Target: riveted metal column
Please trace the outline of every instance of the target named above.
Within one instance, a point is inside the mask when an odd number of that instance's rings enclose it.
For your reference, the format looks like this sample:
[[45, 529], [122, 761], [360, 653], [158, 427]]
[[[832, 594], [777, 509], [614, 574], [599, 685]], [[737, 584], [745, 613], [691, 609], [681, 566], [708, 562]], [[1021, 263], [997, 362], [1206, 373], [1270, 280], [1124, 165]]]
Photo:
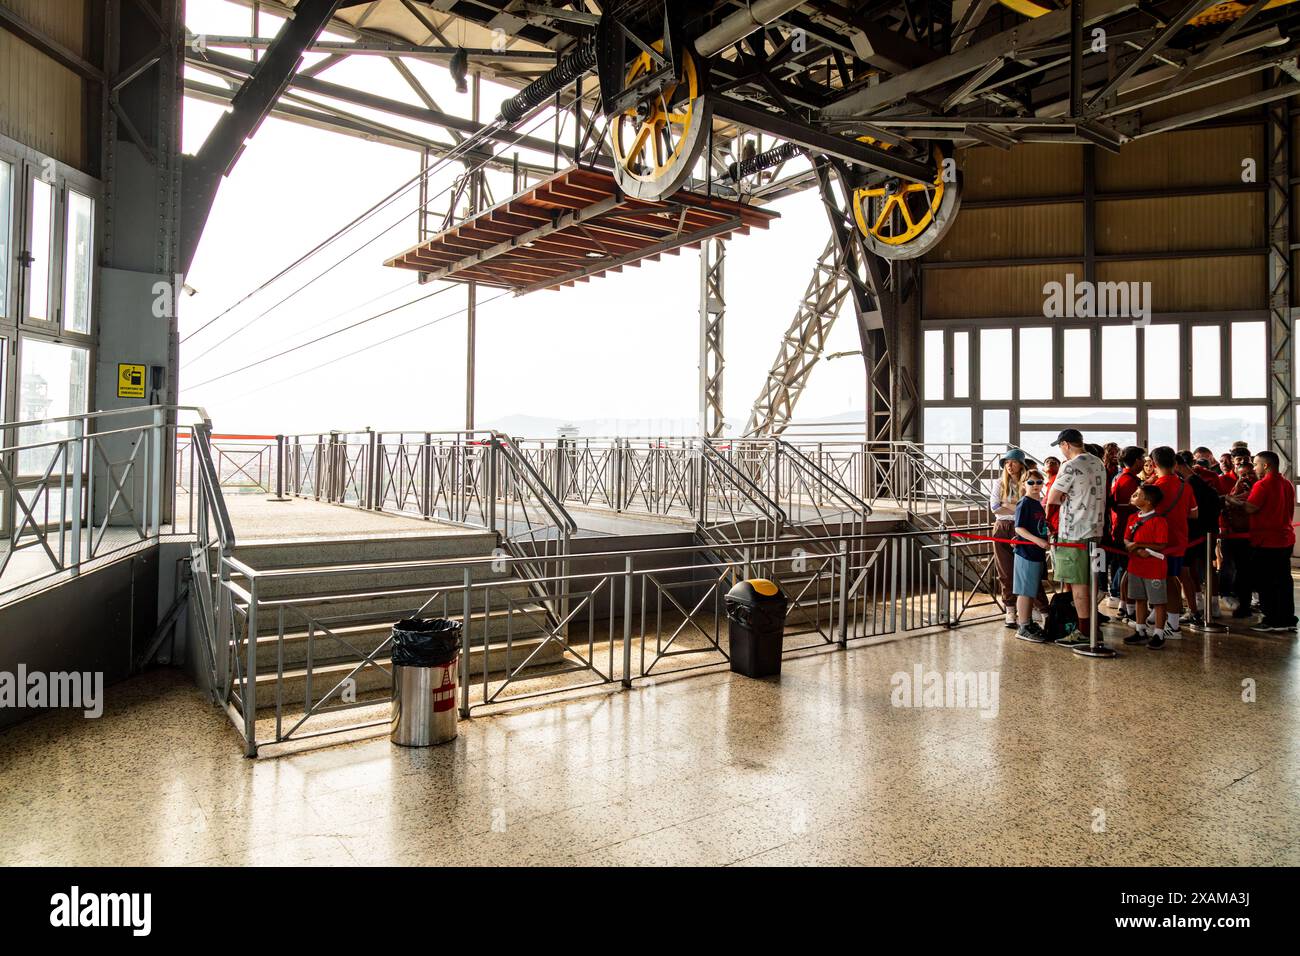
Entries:
[[724, 291], [725, 259], [725, 243], [716, 239], [702, 244], [700, 251], [700, 341], [699, 364], [699, 433], [706, 438], [721, 437], [724, 421], [722, 398], [724, 358], [723, 349], [723, 336], [726, 305]]
[[[1268, 158], [1267, 221], [1268, 232], [1269, 340], [1271, 353], [1269, 399], [1269, 447], [1279, 455], [1281, 474], [1292, 475], [1296, 460], [1292, 413], [1294, 373], [1293, 362], [1291, 295], [1292, 276], [1290, 238], [1290, 140], [1291, 112], [1288, 99], [1281, 99], [1268, 105], [1266, 123]], [[1273, 79], [1274, 85], [1291, 82], [1291, 76], [1279, 70]]]

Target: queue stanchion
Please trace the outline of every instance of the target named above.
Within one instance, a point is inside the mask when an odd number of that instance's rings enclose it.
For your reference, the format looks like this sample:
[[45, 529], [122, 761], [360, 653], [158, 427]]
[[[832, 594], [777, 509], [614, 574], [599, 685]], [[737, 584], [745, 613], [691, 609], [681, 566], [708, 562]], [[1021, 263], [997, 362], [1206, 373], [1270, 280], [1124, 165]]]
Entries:
[[1103, 557], [1103, 553], [1096, 542], [1088, 542], [1089, 589], [1089, 643], [1071, 648], [1073, 652], [1082, 656], [1101, 658], [1112, 658], [1117, 656], [1116, 651], [1105, 644], [1104, 640], [1100, 638], [1097, 616], [1097, 582], [1098, 566]]
[[1205, 569], [1203, 622], [1199, 624], [1188, 623], [1184, 625], [1187, 629], [1197, 633], [1225, 633], [1229, 631], [1228, 627], [1215, 621], [1212, 616], [1214, 592], [1213, 580], [1214, 576], [1214, 566], [1213, 562], [1215, 541], [1213, 532], [1207, 532], [1205, 537], [1206, 557]]

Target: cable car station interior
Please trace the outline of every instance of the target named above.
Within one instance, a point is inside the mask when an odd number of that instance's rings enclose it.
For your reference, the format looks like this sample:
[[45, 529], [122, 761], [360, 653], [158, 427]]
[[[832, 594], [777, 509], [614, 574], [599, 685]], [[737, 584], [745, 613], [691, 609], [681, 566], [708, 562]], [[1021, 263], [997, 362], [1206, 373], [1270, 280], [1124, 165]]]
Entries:
[[[1294, 865], [1300, 862], [1300, 690], [1293, 576], [1297, 402], [1296, 284], [1300, 6], [1289, 0], [117, 0], [0, 0], [0, 864], [33, 866]], [[501, 350], [481, 344], [492, 302], [566, 304], [598, 285], [610, 297], [685, 265], [690, 278], [694, 425], [649, 433], [498, 429], [482, 409]], [[326, 341], [340, 375], [393, 344], [376, 303], [354, 327], [315, 322], [295, 345], [254, 324], [347, 261], [409, 285], [407, 305], [456, 332], [456, 385], [417, 408], [369, 385], [364, 420], [300, 420], [322, 395], [263, 403], [254, 427], [221, 416], [251, 379]], [[380, 144], [405, 158], [409, 178], [340, 185], [297, 248], [193, 302], [229, 306], [191, 321], [195, 258], [209, 257], [233, 175], [277, 129], [309, 129], [341, 144]], [[773, 281], [745, 258], [758, 240], [777, 242], [803, 294], [761, 299], [780, 324], [760, 386], [728, 420], [729, 357], [756, 326], [734, 290]], [[562, 318], [538, 310], [551, 338], [522, 394], [545, 415], [548, 374], [582, 378]], [[613, 309], [600, 319], [628, 336], [607, 361], [668, 406], [636, 344], [650, 331]], [[806, 412], [824, 367], [853, 368], [856, 415], [831, 419]], [[348, 82], [347, 63], [381, 63], [398, 88]], [[287, 182], [321, 158], [285, 151], [275, 166]], [[196, 27], [201, 6], [245, 28], [218, 35]], [[819, 207], [813, 241], [792, 209], [801, 199]], [[199, 108], [215, 111], [208, 135], [181, 136]], [[370, 324], [360, 347], [337, 355], [338, 335]], [[283, 222], [320, 211], [269, 208]], [[591, 388], [591, 419], [609, 401]]]

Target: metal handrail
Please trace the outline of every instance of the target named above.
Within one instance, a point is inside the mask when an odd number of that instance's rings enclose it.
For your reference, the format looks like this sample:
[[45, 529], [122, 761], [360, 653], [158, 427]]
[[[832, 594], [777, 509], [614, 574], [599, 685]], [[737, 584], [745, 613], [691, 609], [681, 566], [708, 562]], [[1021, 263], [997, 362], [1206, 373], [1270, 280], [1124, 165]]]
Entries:
[[777, 446], [804, 470], [813, 474], [818, 482], [829, 485], [840, 497], [842, 504], [848, 504], [847, 510], [869, 517], [874, 509], [868, 503], [796, 447], [783, 439], [775, 439]]
[[698, 439], [698, 445], [702, 450], [705, 459], [724, 471], [736, 486], [745, 493], [750, 502], [764, 512], [764, 517], [773, 522], [778, 531], [787, 525], [788, 518], [784, 510], [759, 487], [754, 481], [744, 474], [731, 462], [712, 447], [712, 439]]
[[[229, 557], [233, 552], [236, 540], [233, 526], [221, 487], [211, 449], [211, 423], [206, 421], [193, 427], [195, 454], [205, 505], [211, 509], [217, 520], [218, 541], [223, 557]], [[199, 542], [202, 547], [207, 542]]]
[[577, 532], [577, 524], [558, 497], [550, 489], [533, 466], [528, 462], [511, 437], [500, 432], [492, 431], [491, 435], [510, 463], [524, 479], [529, 490], [542, 505], [550, 518], [559, 528], [571, 535]]

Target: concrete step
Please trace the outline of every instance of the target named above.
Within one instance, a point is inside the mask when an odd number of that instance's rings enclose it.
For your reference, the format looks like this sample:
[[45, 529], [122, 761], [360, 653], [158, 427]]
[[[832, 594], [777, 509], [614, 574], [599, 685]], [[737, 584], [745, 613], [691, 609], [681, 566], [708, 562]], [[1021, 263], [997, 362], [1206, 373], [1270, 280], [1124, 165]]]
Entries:
[[391, 534], [380, 537], [345, 537], [331, 538], [255, 540], [238, 543], [234, 553], [237, 559], [258, 570], [331, 565], [405, 561], [421, 561], [484, 556], [491, 555], [498, 544], [497, 535], [487, 532], [460, 532], [447, 534]]
[[[503, 609], [491, 611], [486, 617], [480, 613], [473, 616], [470, 625], [471, 647], [481, 646], [485, 634], [489, 644], [504, 643], [509, 635], [513, 643], [544, 637], [548, 621], [545, 611], [538, 605], [517, 609], [512, 612]], [[383, 644], [390, 636], [393, 621], [360, 623], [330, 627], [331, 636], [318, 629], [311, 643], [313, 664], [319, 665], [356, 655], [343, 646], [345, 641], [358, 651], [368, 654]], [[298, 667], [306, 664], [309, 636], [305, 629], [286, 633], [282, 643], [276, 633], [258, 636], [256, 654], [259, 673], [275, 668], [282, 655], [284, 667]]]
[[[274, 671], [258, 674], [255, 679], [256, 693], [256, 710], [263, 711], [276, 708], [277, 694], [286, 710], [300, 710], [307, 699], [308, 681], [306, 668], [286, 668], [283, 678], [279, 679]], [[504, 643], [490, 645], [486, 650], [489, 675], [503, 675], [508, 667], [517, 668], [543, 643], [543, 638], [514, 642], [508, 650]], [[357, 667], [359, 660], [344, 661], [315, 665], [311, 671], [311, 702], [318, 702]], [[388, 691], [391, 687], [392, 658], [386, 655], [375, 659], [379, 666], [365, 666], [352, 675], [358, 696]], [[544, 645], [529, 666], [553, 667], [563, 661], [563, 647], [555, 640]], [[470, 678], [481, 680], [484, 667], [484, 651], [481, 647], [470, 650], [469, 661]], [[340, 703], [337, 693], [329, 704]]]
[[[422, 567], [414, 563], [390, 564], [380, 568], [367, 564], [333, 566], [329, 574], [314, 573], [311, 567], [283, 567], [276, 571], [304, 571], [291, 577], [261, 577], [258, 582], [258, 595], [260, 600], [284, 597], [299, 597], [345, 593], [361, 593], [378, 589], [388, 590], [427, 587], [463, 587], [465, 566], [451, 560], [446, 566]], [[511, 571], [493, 571], [490, 565], [471, 565], [471, 581], [510, 580]], [[233, 574], [231, 579], [247, 589], [247, 577]]]

